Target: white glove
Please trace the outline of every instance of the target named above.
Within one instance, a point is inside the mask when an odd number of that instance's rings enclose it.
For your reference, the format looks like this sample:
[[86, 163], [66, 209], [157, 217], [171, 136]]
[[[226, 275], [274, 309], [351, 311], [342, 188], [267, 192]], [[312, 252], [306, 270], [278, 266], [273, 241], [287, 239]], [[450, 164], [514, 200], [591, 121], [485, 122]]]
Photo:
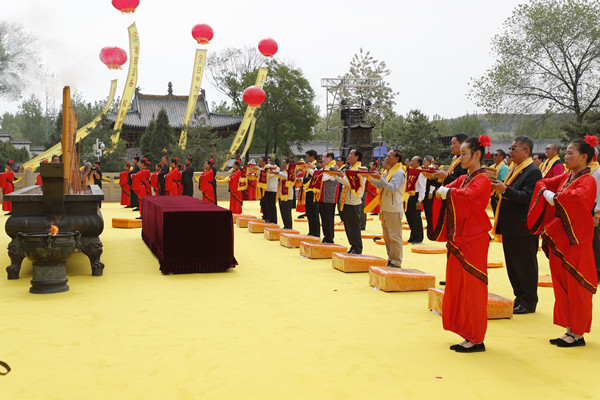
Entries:
[[440, 193], [441, 198], [445, 200], [448, 192], [449, 192], [450, 189], [442, 186], [438, 188], [437, 192]]
[[551, 192], [553, 191], [545, 190], [543, 193], [543, 195], [547, 201], [551, 206], [554, 206], [554, 199], [555, 193]]

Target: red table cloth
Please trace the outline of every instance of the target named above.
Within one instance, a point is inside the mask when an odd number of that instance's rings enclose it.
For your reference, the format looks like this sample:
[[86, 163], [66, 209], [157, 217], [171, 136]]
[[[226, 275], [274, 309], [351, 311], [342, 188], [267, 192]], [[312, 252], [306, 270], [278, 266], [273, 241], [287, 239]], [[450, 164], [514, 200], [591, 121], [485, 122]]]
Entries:
[[167, 273], [223, 272], [237, 265], [234, 255], [233, 228], [232, 211], [188, 196], [147, 196], [143, 198], [142, 218], [143, 222], [142, 237], [144, 241], [159, 260], [161, 273]]

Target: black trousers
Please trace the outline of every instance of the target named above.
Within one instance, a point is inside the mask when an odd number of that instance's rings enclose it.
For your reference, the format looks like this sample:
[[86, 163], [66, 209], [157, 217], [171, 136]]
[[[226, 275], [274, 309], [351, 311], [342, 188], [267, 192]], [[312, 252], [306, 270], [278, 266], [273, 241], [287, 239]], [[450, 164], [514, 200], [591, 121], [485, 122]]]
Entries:
[[366, 194], [364, 193], [362, 198], [362, 202], [360, 212], [360, 229], [362, 230], [366, 230], [367, 215], [364, 212], [366, 198]]
[[411, 231], [410, 236], [407, 242], [422, 242], [424, 237], [423, 232], [423, 226], [421, 214], [421, 209], [417, 210], [416, 206], [418, 198], [418, 192], [414, 195], [409, 197], [407, 202], [406, 217], [408, 223]]
[[498, 196], [494, 195], [492, 195], [490, 201], [491, 205], [494, 215], [496, 212], [496, 210], [499, 199]]
[[593, 249], [595, 258], [596, 268], [599, 279], [600, 281], [600, 226], [594, 228], [593, 245]]
[[263, 209], [263, 219], [267, 222], [276, 224], [277, 222], [276, 194], [276, 192], [265, 191], [262, 201], [261, 205]]
[[286, 229], [292, 229], [293, 220], [292, 217], [292, 212], [293, 200], [283, 201], [279, 200], [279, 208], [281, 216], [282, 221], [284, 225], [283, 228]]
[[362, 212], [362, 205], [351, 205], [345, 204], [341, 214], [344, 218], [344, 226], [347, 238], [351, 246], [351, 249], [355, 250], [358, 254], [362, 253], [363, 246], [362, 241], [360, 223], [360, 215]]
[[538, 301], [537, 291], [538, 275], [538, 265], [537, 256], [539, 244], [539, 236], [535, 235], [519, 236], [509, 236], [503, 235], [502, 241], [507, 271], [513, 290], [515, 297], [514, 306], [521, 305], [527, 308], [535, 308]]
[[314, 203], [314, 192], [307, 192], [306, 195], [305, 208], [305, 212], [308, 220], [309, 230], [308, 235], [320, 237], [320, 233], [321, 229], [320, 227], [319, 212], [319, 203]]
[[139, 207], [139, 199], [137, 195], [134, 191], [135, 190], [131, 190], [130, 193], [130, 205], [135, 208]]
[[319, 203], [318, 208], [319, 213], [321, 220], [323, 235], [322, 243], [334, 243], [334, 238], [335, 228], [334, 224], [335, 212], [336, 203]]

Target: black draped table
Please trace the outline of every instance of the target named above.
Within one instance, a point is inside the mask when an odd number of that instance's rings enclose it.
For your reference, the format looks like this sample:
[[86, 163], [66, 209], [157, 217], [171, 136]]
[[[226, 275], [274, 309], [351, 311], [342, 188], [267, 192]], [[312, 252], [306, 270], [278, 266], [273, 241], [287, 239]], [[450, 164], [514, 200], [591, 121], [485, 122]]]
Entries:
[[143, 221], [142, 236], [144, 241], [159, 260], [161, 273], [167, 273], [223, 272], [237, 265], [234, 255], [232, 211], [188, 196], [147, 196], [143, 198], [142, 217]]

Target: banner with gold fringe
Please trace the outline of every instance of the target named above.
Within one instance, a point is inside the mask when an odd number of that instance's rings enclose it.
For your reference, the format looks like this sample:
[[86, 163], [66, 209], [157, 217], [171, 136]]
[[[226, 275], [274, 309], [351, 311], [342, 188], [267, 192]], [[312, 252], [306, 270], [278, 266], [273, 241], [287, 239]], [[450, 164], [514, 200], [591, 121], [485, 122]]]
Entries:
[[197, 48], [194, 62], [194, 66], [190, 91], [185, 115], [184, 117], [183, 126], [179, 140], [179, 147], [185, 150], [187, 142], [187, 134], [188, 126], [191, 120], [191, 118], [195, 109], [199, 93], [201, 89], [201, 84], [203, 76], [204, 68], [206, 64], [206, 50]]
[[[228, 154], [224, 163], [221, 168], [223, 171], [226, 167], [228, 162], [235, 153], [243, 141], [245, 137], [249, 127], [254, 117], [256, 107], [247, 106], [243, 119], [239, 127], [233, 142], [230, 147]], [[263, 88], [268, 73], [268, 69], [264, 68], [259, 68], [257, 78], [255, 85]]]
[[137, 66], [139, 58], [139, 38], [137, 29], [135, 23], [128, 27], [129, 37], [130, 61], [127, 79], [121, 100], [114, 127], [115, 132], [112, 136], [111, 139], [113, 143], [118, 142], [124, 119], [129, 108], [136, 88], [138, 76], [138, 70]]

